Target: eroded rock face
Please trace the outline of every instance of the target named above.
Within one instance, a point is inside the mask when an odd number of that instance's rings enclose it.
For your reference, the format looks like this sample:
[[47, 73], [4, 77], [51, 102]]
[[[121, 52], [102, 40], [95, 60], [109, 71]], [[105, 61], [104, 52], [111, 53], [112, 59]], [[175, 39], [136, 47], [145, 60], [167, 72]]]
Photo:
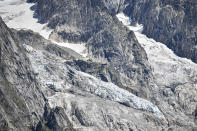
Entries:
[[128, 4], [127, 0], [112, 0], [114, 1], [110, 0], [103, 0], [103, 2], [104, 4], [111, 13], [111, 14], [115, 14], [114, 15], [120, 12], [126, 8]]
[[43, 109], [45, 102], [44, 97], [36, 80], [32, 72], [32, 68], [31, 68], [29, 60], [27, 57], [24, 49], [20, 42], [20, 41], [15, 33], [5, 25], [1, 18], [0, 19], [0, 63], [0, 102], [0, 130], [16, 130], [20, 131], [25, 130], [23, 131], [30, 130], [39, 121], [42, 116], [44, 111]]
[[[55, 29], [52, 33], [50, 37], [52, 39], [58, 41], [83, 42], [87, 43], [88, 56], [96, 61], [108, 62], [111, 69], [112, 74], [108, 77], [110, 80], [118, 85], [131, 91], [137, 95], [146, 98], [151, 98], [151, 91], [155, 87], [152, 76], [150, 67], [148, 63], [146, 54], [137, 41], [132, 31], [129, 31], [108, 9], [109, 7], [106, 6], [107, 2], [109, 6], [110, 2], [108, 1], [93, 0], [79, 1], [62, 0], [58, 1], [53, 0], [49, 1], [42, 1], [42, 0], [37, 3], [37, 12], [39, 15], [42, 22], [48, 22], [48, 26]], [[116, 77], [112, 76], [114, 70], [118, 70], [118, 74], [122, 77], [118, 79], [118, 83]], [[119, 3], [124, 3], [123, 1]]]
[[142, 0], [131, 0], [130, 2], [129, 0], [129, 5], [124, 11], [125, 13], [131, 17], [134, 24], [138, 22], [139, 23], [144, 25], [144, 31], [143, 31], [147, 36], [152, 38], [165, 44], [171, 49], [179, 56], [188, 58], [195, 62], [197, 62], [197, 47], [196, 49], [197, 41], [197, 1], [195, 0], [176, 0], [172, 1], [168, 0], [148, 0], [150, 1]]
[[65, 0], [60, 0], [58, 1], [52, 0], [50, 1], [38, 1], [37, 6], [38, 4], [37, 11], [37, 12], [40, 18], [41, 22], [48, 22], [48, 26], [55, 29], [55, 30], [51, 36], [52, 39], [61, 40], [66, 41], [66, 40], [74, 42], [79, 42], [83, 41], [86, 42], [93, 34], [98, 32], [111, 22], [107, 17], [111, 17], [106, 13], [107, 9], [104, 5], [103, 7], [103, 2], [99, 0], [89, 0], [81, 1], [73, 0], [75, 1]]

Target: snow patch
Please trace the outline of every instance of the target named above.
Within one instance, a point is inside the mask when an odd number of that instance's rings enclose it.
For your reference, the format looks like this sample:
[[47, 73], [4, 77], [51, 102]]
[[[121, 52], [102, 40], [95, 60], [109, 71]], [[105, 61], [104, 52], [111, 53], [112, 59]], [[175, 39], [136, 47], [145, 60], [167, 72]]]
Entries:
[[[36, 18], [35, 17], [34, 11], [31, 9], [36, 8], [36, 4], [34, 3], [27, 3], [23, 0], [3, 0], [1, 1], [0, 2], [0, 14], [3, 19], [8, 27], [20, 30], [20, 29], [24, 29], [25, 30], [29, 29], [33, 31], [38, 33], [46, 39], [50, 40], [49, 38], [50, 33], [51, 35], [52, 29], [47, 28], [47, 24], [42, 24], [38, 22], [40, 21]], [[54, 43], [60, 46], [66, 47], [71, 49], [83, 56], [86, 57], [87, 55], [87, 50], [84, 43], [79, 44], [71, 43], [59, 43], [51, 40]]]
[[48, 24], [43, 24], [39, 23], [37, 18], [34, 18], [34, 11], [30, 9], [36, 4], [32, 3], [27, 3], [23, 0], [2, 0], [4, 1], [0, 1], [0, 14], [3, 19], [8, 27], [18, 29], [18, 30], [23, 29], [29, 29], [39, 33], [45, 38], [48, 39], [50, 34], [52, 30], [48, 29], [46, 25]]
[[64, 47], [69, 48], [76, 52], [84, 57], [87, 57], [88, 53], [87, 54], [86, 44], [84, 43], [69, 43], [61, 42], [61, 43], [54, 41], [50, 40], [53, 42], [51, 43], [54, 43], [60, 46]]
[[[25, 30], [29, 29], [33, 31], [38, 33], [46, 39], [49, 39], [49, 35], [51, 34], [52, 30], [47, 27], [47, 24], [42, 24], [38, 22], [40, 21], [36, 18], [35, 17], [34, 10], [33, 12], [32, 8], [36, 8], [36, 4], [34, 3], [27, 3], [23, 0], [4, 0], [0, 1], [0, 14], [3, 19], [8, 27], [20, 30], [20, 29], [24, 29]], [[86, 57], [87, 55], [87, 51], [84, 43], [79, 44], [69, 43], [60, 43], [50, 40], [54, 43], [60, 46], [66, 47], [71, 49], [83, 56]]]
[[143, 25], [141, 23], [139, 26], [138, 22], [135, 26], [131, 26], [131, 23], [132, 19], [127, 16], [123, 13], [120, 13], [116, 15], [119, 20], [120, 21], [131, 30], [137, 32], [142, 33], [143, 29]]

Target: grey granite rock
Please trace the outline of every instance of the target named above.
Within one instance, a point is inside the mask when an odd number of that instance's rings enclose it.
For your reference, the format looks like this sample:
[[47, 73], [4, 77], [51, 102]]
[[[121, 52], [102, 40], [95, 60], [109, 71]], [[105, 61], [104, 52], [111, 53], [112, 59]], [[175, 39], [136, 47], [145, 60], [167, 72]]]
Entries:
[[0, 130], [14, 130], [20, 131], [25, 130], [23, 131], [29, 130], [39, 121], [42, 116], [44, 111], [43, 109], [45, 101], [43, 94], [40, 89], [40, 87], [35, 78], [32, 72], [32, 68], [31, 68], [29, 60], [27, 57], [24, 49], [20, 42], [20, 41], [15, 33], [5, 25], [5, 24], [0, 17], [0, 75], [0, 104]]
[[129, 4], [124, 11], [127, 15], [129, 15], [132, 19], [133, 24], [137, 23], [137, 22], [144, 25], [144, 31], [143, 31], [147, 36], [155, 39], [156, 40], [165, 44], [171, 49], [179, 56], [188, 58], [195, 62], [197, 62], [197, 47], [196, 49], [197, 41], [197, 1], [195, 0], [176, 0], [172, 1], [168, 0], [137, 0], [139, 1], [134, 0], [131, 0], [127, 3]]

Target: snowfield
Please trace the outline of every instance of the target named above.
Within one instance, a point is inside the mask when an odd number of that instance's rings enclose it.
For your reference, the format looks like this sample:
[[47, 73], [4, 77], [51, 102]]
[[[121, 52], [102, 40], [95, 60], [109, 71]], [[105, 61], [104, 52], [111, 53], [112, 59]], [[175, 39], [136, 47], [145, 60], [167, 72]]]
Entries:
[[[38, 18], [35, 17], [36, 15], [33, 10], [34, 9], [36, 8], [36, 4], [32, 3], [26, 3], [25, 0], [0, 0], [0, 15], [3, 19], [8, 27], [13, 28], [18, 30], [23, 29], [29, 29], [40, 34], [41, 35], [46, 39], [49, 39], [49, 35], [51, 34], [52, 30], [47, 27], [47, 24], [40, 24]], [[84, 57], [88, 56], [87, 55], [85, 44], [71, 43], [60, 43], [53, 41], [52, 42], [60, 46], [66, 47], [71, 49], [73, 50]]]
[[76, 52], [84, 57], [87, 57], [88, 55], [86, 45], [85, 43], [70, 43], [66, 42], [68, 43], [62, 42], [58, 42], [50, 40], [52, 41], [52, 42], [60, 46], [69, 48]]
[[136, 36], [138, 41], [145, 50], [147, 54], [149, 63], [153, 69], [153, 73], [156, 80], [158, 86], [169, 86], [169, 87], [173, 85], [183, 85], [187, 83], [192, 83], [197, 89], [197, 64], [193, 63], [191, 60], [184, 58], [178, 57], [178, 56], [174, 54], [174, 52], [165, 45], [152, 39], [147, 37], [146, 35], [142, 34], [143, 28], [143, 26], [138, 24], [135, 26], [130, 26], [131, 20], [133, 19], [131, 19], [121, 12], [120, 14], [117, 14], [117, 18], [126, 26], [135, 33]]
[[116, 15], [119, 20], [120, 21], [131, 30], [135, 32], [137, 32], [142, 33], [143, 29], [143, 25], [139, 25], [137, 22], [136, 26], [130, 26], [131, 24], [132, 19], [127, 16], [123, 13], [120, 13]]
[[39, 23], [37, 18], [34, 18], [34, 11], [32, 10], [36, 5], [33, 3], [27, 3], [23, 0], [2, 0], [4, 1], [0, 1], [0, 14], [3, 19], [7, 25], [8, 27], [16, 29], [28, 29], [33, 30], [33, 31], [41, 34], [44, 38], [48, 39], [49, 35], [50, 34], [52, 30], [48, 29], [46, 26], [46, 24], [41, 24]]

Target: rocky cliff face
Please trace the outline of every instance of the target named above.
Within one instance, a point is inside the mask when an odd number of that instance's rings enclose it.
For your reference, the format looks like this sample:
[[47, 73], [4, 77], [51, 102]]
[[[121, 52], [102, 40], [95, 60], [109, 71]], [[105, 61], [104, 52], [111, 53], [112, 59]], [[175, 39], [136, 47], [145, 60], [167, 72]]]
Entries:
[[195, 62], [197, 62], [197, 47], [196, 49], [197, 41], [197, 1], [195, 0], [176, 0], [172, 1], [168, 0], [141, 0], [137, 1], [135, 0], [131, 0], [127, 3], [129, 4], [124, 11], [125, 13], [131, 17], [133, 24], [137, 23], [137, 22], [144, 25], [144, 31], [143, 31], [147, 36], [152, 38], [165, 44], [171, 49], [179, 56], [188, 58]]
[[45, 102], [43, 94], [40, 89], [40, 87], [35, 78], [32, 72], [32, 68], [31, 68], [29, 60], [26, 55], [25, 51], [20, 41], [15, 33], [5, 25], [1, 18], [0, 19], [0, 63], [0, 100], [0, 130], [25, 130], [23, 131], [29, 130], [39, 121], [42, 116], [44, 111], [43, 107]]

